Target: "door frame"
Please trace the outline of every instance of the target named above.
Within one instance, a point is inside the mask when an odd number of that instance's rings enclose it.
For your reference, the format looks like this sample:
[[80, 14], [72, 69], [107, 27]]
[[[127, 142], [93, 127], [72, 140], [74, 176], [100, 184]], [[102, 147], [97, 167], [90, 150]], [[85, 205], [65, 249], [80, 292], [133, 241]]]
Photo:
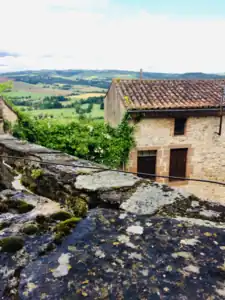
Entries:
[[[168, 150], [168, 175], [169, 177], [170, 167], [170, 154], [171, 150], [176, 149], [185, 149], [189, 150], [187, 151], [186, 170], [186, 178], [190, 178], [192, 176], [193, 172], [193, 168], [192, 159], [194, 151], [194, 150], [191, 144], [172, 144], [174, 145], [169, 145]], [[166, 182], [167, 185], [172, 186], [177, 186], [190, 184], [188, 180], [184, 181], [183, 180], [171, 181], [170, 182], [169, 179]]]
[[[141, 151], [157, 151], [156, 162], [156, 175], [160, 175], [159, 170], [160, 165], [161, 151], [162, 147], [157, 147], [151, 146], [149, 147], [138, 147], [132, 150], [131, 153], [130, 159], [131, 165], [128, 169], [130, 171], [136, 173], [138, 172], [138, 152]], [[159, 179], [157, 176], [155, 180], [158, 181]]]
[[[139, 156], [138, 153], [139, 152], [146, 152], [155, 151], [156, 153], [156, 155], [154, 155], [155, 159], [155, 165], [154, 170], [155, 168], [155, 174], [158, 175], [157, 172], [157, 164], [158, 154], [158, 150], [154, 149], [146, 150], [147, 149], [143, 150], [138, 149], [137, 152], [137, 172], [138, 174], [139, 164], [138, 166], [139, 161], [139, 157], [148, 157], [150, 156], [145, 155], [147, 156]], [[149, 177], [150, 180], [156, 181], [157, 177], [156, 176], [153, 178]]]
[[[167, 145], [156, 146], [136, 147], [131, 150], [129, 158], [129, 161], [126, 167], [126, 170], [135, 173], [137, 173], [138, 155], [138, 151], [146, 151], [155, 150], [157, 151], [156, 168], [156, 175], [162, 175], [169, 176], [170, 154], [170, 149], [188, 148], [187, 162], [187, 166], [186, 173], [187, 177], [189, 177], [193, 176], [194, 164], [193, 166], [192, 158], [194, 154], [194, 149], [192, 145], [190, 144], [165, 144]], [[156, 182], [158, 182], [171, 186], [187, 185], [190, 182], [186, 181], [177, 181], [169, 182], [169, 179], [167, 178], [156, 177]]]
[[[187, 158], [188, 160], [188, 155], [189, 149], [187, 148], [176, 148], [174, 149], [170, 149], [170, 154], [169, 169], [169, 176], [175, 176], [176, 178], [176, 175], [171, 175], [171, 170], [172, 152], [174, 151], [185, 150], [185, 162], [184, 169], [185, 171], [184, 178], [187, 178], [187, 169], [188, 163]], [[170, 182], [182, 181], [184, 180], [178, 180], [170, 178], [169, 179]], [[179, 177], [178, 175], [177, 177]]]

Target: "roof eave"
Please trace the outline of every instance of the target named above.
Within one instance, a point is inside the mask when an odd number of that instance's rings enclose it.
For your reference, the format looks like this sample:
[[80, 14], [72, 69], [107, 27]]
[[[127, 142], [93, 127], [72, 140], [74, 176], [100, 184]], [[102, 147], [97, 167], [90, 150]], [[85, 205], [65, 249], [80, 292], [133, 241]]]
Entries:
[[[213, 107], [204, 107], [188, 108], [166, 108], [148, 109], [141, 109], [135, 108], [129, 109], [128, 107], [127, 112], [130, 113], [135, 113], [140, 112], [144, 113], [149, 112], [174, 112], [195, 111], [218, 111], [220, 110], [220, 106], [217, 106]], [[225, 108], [225, 106], [222, 107]]]

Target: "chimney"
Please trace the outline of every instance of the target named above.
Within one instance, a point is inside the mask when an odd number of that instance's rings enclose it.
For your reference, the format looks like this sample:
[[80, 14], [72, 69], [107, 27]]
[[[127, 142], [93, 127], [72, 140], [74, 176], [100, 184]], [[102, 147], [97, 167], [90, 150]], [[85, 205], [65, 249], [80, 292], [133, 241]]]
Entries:
[[143, 78], [143, 71], [144, 70], [140, 69], [140, 80], [144, 79]]

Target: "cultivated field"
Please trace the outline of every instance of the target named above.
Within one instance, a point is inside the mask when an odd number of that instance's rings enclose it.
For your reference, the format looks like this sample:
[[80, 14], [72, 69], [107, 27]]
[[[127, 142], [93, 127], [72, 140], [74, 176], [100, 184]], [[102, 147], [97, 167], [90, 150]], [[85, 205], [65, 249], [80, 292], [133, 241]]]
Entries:
[[[39, 115], [48, 116], [53, 116], [53, 119], [55, 119], [59, 120], [64, 123], [64, 122], [68, 122], [73, 121], [77, 119], [79, 115], [78, 116], [74, 108], [63, 108], [61, 109], [53, 109], [37, 110], [29, 111], [29, 115], [30, 114], [34, 116], [41, 116]], [[98, 118], [103, 118], [104, 116], [104, 110], [100, 110], [100, 105], [96, 104], [94, 104], [92, 112], [90, 114], [86, 114], [87, 117]], [[84, 105], [84, 109], [86, 106], [87, 105]]]
[[66, 96], [70, 94], [72, 92], [64, 90], [52, 88], [46, 88], [41, 84], [30, 84], [28, 83], [15, 81], [13, 85], [13, 89], [11, 93], [16, 94], [19, 96], [23, 94], [21, 93], [27, 94], [27, 93], [32, 96], [32, 94], [39, 95], [40, 97], [47, 96]]
[[82, 95], [82, 93], [78, 95], [73, 96], [69, 96], [68, 99], [74, 100], [87, 99], [90, 97], [96, 97], [105, 96], [105, 93], [95, 93], [91, 92], [93, 93], [83, 93]]
[[[5, 96], [22, 110], [27, 111], [29, 115], [46, 117], [48, 115], [50, 120], [56, 120], [59, 122], [69, 122], [79, 117], [79, 114], [77, 114], [75, 108], [66, 108], [66, 106], [82, 99], [85, 100], [91, 97], [104, 97], [110, 84], [109, 77], [113, 74], [91, 71], [72, 71], [74, 70], [60, 71], [54, 70], [52, 71], [30, 71], [5, 74], [3, 79], [7, 79], [12, 80], [14, 85], [12, 91], [4, 93]], [[67, 101], [60, 101], [64, 108], [54, 109], [39, 109], [37, 108], [43, 106], [43, 98], [53, 96], [65, 96]], [[94, 119], [97, 118], [103, 118], [105, 111], [100, 109], [100, 104], [94, 104], [91, 113], [85, 115]], [[88, 105], [83, 104], [81, 108], [87, 108]], [[32, 110], [35, 106], [37, 110]], [[40, 105], [38, 104], [40, 100]]]

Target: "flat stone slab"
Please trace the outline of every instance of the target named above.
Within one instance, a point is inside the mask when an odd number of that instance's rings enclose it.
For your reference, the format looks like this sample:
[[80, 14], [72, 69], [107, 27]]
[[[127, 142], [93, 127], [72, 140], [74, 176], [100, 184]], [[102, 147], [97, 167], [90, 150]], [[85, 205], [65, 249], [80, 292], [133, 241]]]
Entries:
[[87, 218], [78, 224], [73, 233], [64, 240], [63, 244], [54, 251], [29, 263], [23, 269], [20, 275], [19, 286], [19, 299], [26, 300], [46, 299], [50, 300], [71, 299], [195, 299], [224, 299], [224, 283], [225, 269], [224, 265], [225, 243], [225, 233], [223, 229], [192, 225], [184, 222], [166, 218], [150, 218], [146, 216], [137, 216], [110, 210], [98, 209], [90, 212]]
[[2, 143], [2, 141], [7, 140], [15, 140], [16, 138], [11, 135], [7, 134], [0, 134], [0, 143]]
[[93, 191], [100, 190], [106, 190], [124, 188], [128, 187], [132, 187], [136, 184], [141, 181], [141, 179], [137, 177], [130, 174], [126, 174], [109, 171], [103, 171], [105, 172], [95, 173], [91, 175], [84, 175], [78, 176], [78, 177], [75, 183], [75, 188], [79, 190]]
[[128, 199], [120, 205], [120, 208], [128, 212], [143, 215], [153, 214], [157, 211], [162, 207], [166, 205], [171, 204], [178, 200], [183, 200], [184, 196], [179, 192], [167, 186], [160, 184], [156, 183], [152, 183], [144, 183], [137, 187], [136, 191], [131, 195], [129, 199]]
[[60, 153], [60, 151], [56, 150], [49, 149], [39, 145], [25, 142], [15, 139], [10, 139], [8, 140], [0, 140], [0, 143], [9, 149], [12, 150], [23, 153]]

